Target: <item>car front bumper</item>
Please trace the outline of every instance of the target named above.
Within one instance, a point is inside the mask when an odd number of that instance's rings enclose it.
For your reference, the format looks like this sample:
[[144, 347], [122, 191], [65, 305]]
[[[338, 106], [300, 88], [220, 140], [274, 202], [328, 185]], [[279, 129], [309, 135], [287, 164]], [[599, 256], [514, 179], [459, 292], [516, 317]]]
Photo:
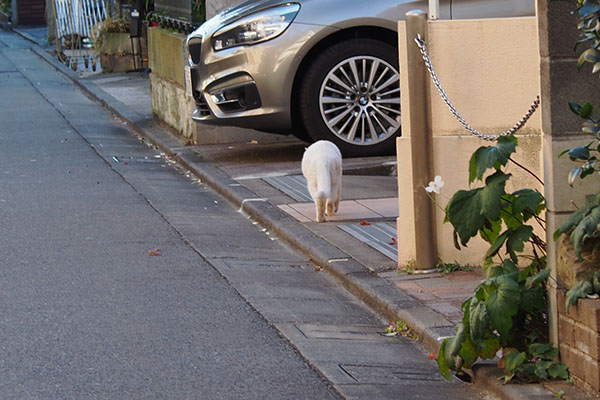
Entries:
[[213, 50], [209, 36], [203, 37], [193, 34], [188, 39], [188, 46], [192, 93], [196, 103], [193, 119], [201, 123], [236, 126], [278, 133], [288, 133], [292, 130], [291, 111], [291, 98], [295, 75], [303, 56], [300, 52], [309, 41], [334, 31], [335, 29], [312, 25], [292, 23], [283, 34], [271, 40], [250, 46], [241, 46], [218, 51]]

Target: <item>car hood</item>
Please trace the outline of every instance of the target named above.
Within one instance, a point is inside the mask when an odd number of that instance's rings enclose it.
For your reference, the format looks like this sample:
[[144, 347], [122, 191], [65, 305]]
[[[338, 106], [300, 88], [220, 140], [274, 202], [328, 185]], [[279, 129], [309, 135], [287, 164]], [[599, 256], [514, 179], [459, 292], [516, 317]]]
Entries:
[[245, 0], [222, 11], [209, 19], [196, 30], [192, 35], [197, 34], [205, 36], [214, 32], [220, 27], [228, 24], [245, 16], [253, 13], [262, 9], [268, 8], [277, 5], [284, 4], [287, 2], [280, 0]]

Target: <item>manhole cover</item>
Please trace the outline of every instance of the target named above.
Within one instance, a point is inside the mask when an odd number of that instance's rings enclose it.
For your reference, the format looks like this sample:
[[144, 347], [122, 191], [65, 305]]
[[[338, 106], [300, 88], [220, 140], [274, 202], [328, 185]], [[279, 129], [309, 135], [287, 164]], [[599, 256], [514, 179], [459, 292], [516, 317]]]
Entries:
[[394, 227], [386, 223], [373, 223], [369, 225], [361, 225], [356, 223], [354, 224], [348, 224], [338, 225], [338, 227], [350, 235], [372, 247], [391, 259], [396, 261], [398, 260], [397, 247], [397, 232]]

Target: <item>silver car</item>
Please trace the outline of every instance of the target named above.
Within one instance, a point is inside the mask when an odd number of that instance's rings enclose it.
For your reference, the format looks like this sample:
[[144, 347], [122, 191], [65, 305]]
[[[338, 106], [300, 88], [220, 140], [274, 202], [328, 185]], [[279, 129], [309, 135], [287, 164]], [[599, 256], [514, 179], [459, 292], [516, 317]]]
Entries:
[[[428, 0], [297, 0], [293, 1], [271, 0], [247, 0], [214, 16], [187, 37], [187, 45], [191, 70], [192, 90], [196, 105], [193, 117], [196, 122], [243, 127], [268, 132], [294, 135], [308, 142], [325, 139], [336, 143], [345, 156], [364, 156], [389, 154], [394, 151], [394, 138], [401, 134], [397, 23], [410, 10], [428, 8]], [[440, 0], [440, 19], [535, 15], [535, 0]]]

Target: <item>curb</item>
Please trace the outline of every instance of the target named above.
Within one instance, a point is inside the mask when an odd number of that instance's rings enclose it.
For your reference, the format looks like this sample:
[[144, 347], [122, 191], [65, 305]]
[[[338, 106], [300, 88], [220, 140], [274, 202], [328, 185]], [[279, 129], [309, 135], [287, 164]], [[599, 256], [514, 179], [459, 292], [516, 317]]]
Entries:
[[[379, 277], [348, 254], [321, 238], [278, 208], [249, 189], [243, 186], [215, 166], [201, 159], [189, 149], [184, 147], [173, 135], [155, 126], [153, 122], [131, 110], [128, 106], [107, 93], [91, 82], [82, 81], [78, 75], [57, 60], [33, 41], [32, 51], [71, 81], [89, 97], [125, 121], [130, 128], [147, 139], [183, 166], [201, 178], [203, 182], [229, 201], [237, 208], [271, 231], [293, 248], [306, 255], [316, 264], [322, 267], [342, 283], [344, 287], [390, 321], [401, 320], [406, 322], [430, 351], [437, 353], [442, 340], [455, 334], [454, 325], [438, 313], [422, 304], [388, 281]], [[473, 366], [472, 375], [475, 387], [486, 391], [500, 399], [511, 400], [532, 398], [541, 399], [551, 399], [556, 398], [551, 391], [538, 384], [503, 384], [497, 379], [501, 372], [495, 364], [483, 363]], [[15, 31], [26, 39], [32, 41], [29, 37]]]

